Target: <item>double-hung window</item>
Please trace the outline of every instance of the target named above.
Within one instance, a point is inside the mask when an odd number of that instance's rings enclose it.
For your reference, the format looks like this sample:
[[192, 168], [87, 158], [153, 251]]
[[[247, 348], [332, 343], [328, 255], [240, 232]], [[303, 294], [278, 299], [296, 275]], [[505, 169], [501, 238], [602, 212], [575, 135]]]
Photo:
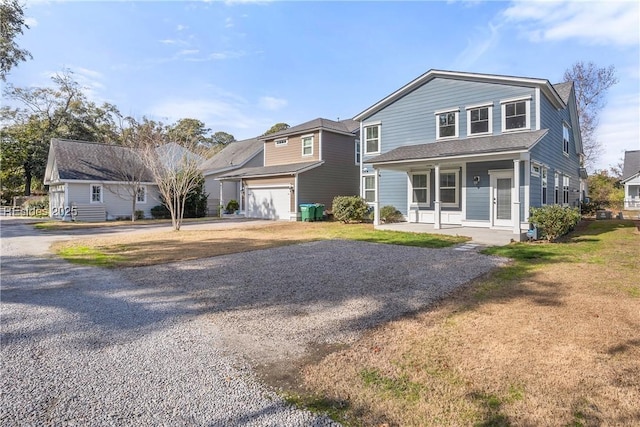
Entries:
[[302, 156], [309, 156], [313, 155], [313, 139], [314, 141], [313, 135], [306, 135], [308, 136], [304, 136], [301, 138], [302, 144]]
[[91, 196], [90, 194], [91, 199], [91, 203], [102, 203], [103, 199], [103, 189], [102, 185], [94, 184], [92, 184], [91, 187]]
[[542, 192], [541, 196], [542, 198], [541, 202], [543, 206], [547, 204], [547, 195], [548, 179], [547, 175], [548, 173], [547, 169], [543, 167], [541, 170], [541, 182]]
[[369, 154], [376, 153], [380, 152], [380, 135], [381, 127], [378, 123], [377, 125], [365, 126], [364, 128], [365, 140], [365, 154]]
[[563, 204], [568, 206], [569, 202], [569, 191], [570, 181], [568, 176], [563, 176], [562, 178], [563, 182]]
[[361, 153], [360, 140], [355, 140], [355, 164], [358, 165], [360, 164], [361, 158]]
[[530, 99], [518, 100], [502, 101], [502, 127], [503, 131], [510, 131], [530, 129]]
[[554, 202], [555, 204], [559, 204], [560, 203], [559, 186], [559, 175], [560, 174], [556, 173], [554, 175]]
[[363, 196], [366, 202], [371, 203], [375, 202], [376, 198], [375, 183], [375, 175], [365, 175], [363, 178]]
[[147, 190], [146, 186], [140, 186], [137, 188], [136, 197], [136, 202], [139, 203], [146, 203]]
[[451, 138], [458, 137], [459, 133], [458, 132], [459, 127], [458, 122], [458, 118], [459, 112], [456, 110], [449, 110], [447, 111], [442, 111], [436, 112], [436, 139]]
[[567, 155], [568, 157], [569, 153], [569, 148], [570, 140], [569, 142], [570, 137], [569, 136], [570, 134], [568, 125], [565, 123], [563, 123], [563, 154]]
[[488, 134], [492, 133], [492, 111], [493, 107], [490, 105], [482, 105], [480, 106], [467, 107], [467, 135], [472, 136]]
[[429, 188], [428, 184], [429, 180], [429, 173], [415, 173], [411, 175], [412, 197], [412, 204], [416, 204], [429, 205]]
[[457, 207], [459, 200], [458, 177], [458, 171], [453, 170], [449, 171], [445, 170], [440, 172], [439, 182], [440, 186], [440, 201], [444, 207]]

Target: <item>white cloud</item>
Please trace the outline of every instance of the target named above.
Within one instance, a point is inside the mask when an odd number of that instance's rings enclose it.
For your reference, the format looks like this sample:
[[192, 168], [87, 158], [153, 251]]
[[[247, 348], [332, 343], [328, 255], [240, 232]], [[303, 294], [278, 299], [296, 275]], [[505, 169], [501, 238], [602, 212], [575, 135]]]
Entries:
[[288, 104], [288, 100], [267, 96], [259, 98], [259, 106], [264, 109], [271, 111], [275, 111], [280, 109], [284, 107]]
[[482, 28], [478, 29], [468, 41], [467, 47], [458, 55], [455, 61], [455, 69], [469, 69], [488, 51], [498, 43], [500, 37], [499, 30], [499, 26], [489, 23], [486, 29]]
[[234, 26], [233, 19], [231, 17], [227, 17], [225, 21], [225, 28], [230, 28]]
[[178, 44], [179, 42], [178, 40], [170, 39], [165, 39], [158, 41], [163, 44], [170, 44], [168, 45]]
[[596, 137], [601, 143], [603, 150], [602, 156], [598, 160], [595, 165], [596, 170], [607, 169], [612, 165], [617, 164], [624, 154], [624, 151], [640, 149], [640, 101], [636, 94], [631, 94], [612, 99], [605, 109], [601, 112], [599, 120], [599, 126], [596, 131]]
[[199, 53], [199, 50], [197, 49], [186, 49], [178, 52], [178, 55], [194, 55]]
[[185, 25], [179, 24], [178, 26], [177, 24], [176, 30], [178, 31], [182, 31], [189, 28], [189, 27]]
[[38, 25], [38, 21], [34, 18], [30, 17], [26, 17], [24, 20], [24, 22], [28, 27], [32, 28], [37, 26]]
[[256, 118], [254, 114], [247, 114], [242, 111], [244, 106], [221, 100], [199, 99], [173, 99], [164, 101], [151, 108], [150, 114], [173, 123], [180, 118], [193, 118], [201, 120], [209, 127], [213, 129], [231, 132], [237, 129], [248, 131], [247, 130], [257, 129], [253, 132], [259, 133], [258, 129], [268, 128], [268, 120]]
[[630, 2], [619, 1], [606, 2], [602, 1], [594, 2], [562, 1], [558, 2], [517, 2], [512, 3], [501, 15], [508, 22], [513, 22], [521, 25], [522, 32], [532, 41], [555, 41], [575, 38], [590, 44], [605, 45], [609, 44], [626, 46], [640, 44], [640, 37], [638, 30], [640, 23], [640, 3], [634, 1]]

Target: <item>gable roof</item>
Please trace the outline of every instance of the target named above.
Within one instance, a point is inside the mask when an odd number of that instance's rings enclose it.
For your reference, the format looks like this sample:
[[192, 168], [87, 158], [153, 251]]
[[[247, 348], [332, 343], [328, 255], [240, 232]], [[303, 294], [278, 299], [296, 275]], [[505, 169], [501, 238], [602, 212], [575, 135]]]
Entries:
[[631, 178], [635, 177], [636, 175], [640, 174], [640, 150], [634, 150], [632, 151], [626, 151], [625, 154], [622, 175], [622, 182], [626, 181]]
[[541, 90], [556, 108], [565, 108], [566, 104], [555, 89], [548, 80], [544, 79], [499, 75], [436, 70], [432, 69], [407, 84], [370, 107], [366, 109], [354, 117], [354, 120], [359, 121], [363, 120], [377, 112], [416, 89], [436, 78], [441, 78], [499, 84], [507, 84], [530, 87], [540, 88]]
[[50, 143], [49, 157], [45, 174], [45, 183], [52, 174], [54, 165], [57, 170], [59, 181], [75, 180], [92, 181], [125, 181], [122, 173], [116, 165], [123, 159], [127, 159], [134, 168], [144, 168], [141, 182], [154, 182], [151, 174], [131, 148], [117, 145], [74, 140], [54, 139]]
[[571, 80], [567, 82], [553, 84], [553, 86], [556, 91], [562, 100], [565, 104], [569, 104], [569, 100], [574, 84]]
[[359, 123], [351, 119], [337, 121], [321, 118], [317, 118], [275, 133], [259, 137], [260, 140], [269, 140], [286, 136], [322, 129], [341, 134], [351, 135], [359, 131]]
[[209, 175], [223, 171], [235, 169], [242, 167], [249, 161], [264, 150], [264, 142], [255, 138], [239, 141], [231, 142], [219, 152], [209, 159], [204, 162], [200, 167], [205, 175]]
[[220, 179], [246, 178], [251, 177], [263, 177], [283, 175], [294, 175], [314, 168], [322, 165], [325, 161], [315, 161], [313, 162], [305, 162], [299, 163], [278, 165], [262, 167], [246, 168], [236, 170], [218, 177]]
[[371, 164], [394, 163], [400, 162], [472, 155], [518, 151], [525, 151], [531, 148], [547, 134], [547, 129], [537, 131], [469, 138], [457, 140], [453, 140], [414, 145], [402, 146], [368, 160], [366, 162]]

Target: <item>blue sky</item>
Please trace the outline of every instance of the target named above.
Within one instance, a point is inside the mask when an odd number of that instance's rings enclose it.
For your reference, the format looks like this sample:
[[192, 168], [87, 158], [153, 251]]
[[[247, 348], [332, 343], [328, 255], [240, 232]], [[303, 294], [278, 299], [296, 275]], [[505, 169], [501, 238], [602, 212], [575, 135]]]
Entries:
[[595, 167], [601, 169], [618, 162], [625, 150], [640, 149], [640, 8], [637, 2], [493, 2], [471, 1], [428, 2], [262, 2], [245, 1], [211, 2], [115, 2], [65, 2], [28, 0], [24, 14], [31, 27], [17, 42], [32, 53], [33, 59], [17, 66], [7, 80], [17, 86], [48, 86], [52, 74], [69, 67], [92, 100], [114, 103], [122, 113], [139, 118], [145, 116], [168, 123], [187, 117], [200, 119], [214, 131], [226, 131], [241, 139], [257, 136], [278, 121], [294, 125], [318, 117], [348, 119], [431, 68], [543, 78], [560, 83], [564, 70], [579, 60], [595, 62], [599, 66], [615, 65], [620, 82], [610, 90], [598, 133], [606, 152]]

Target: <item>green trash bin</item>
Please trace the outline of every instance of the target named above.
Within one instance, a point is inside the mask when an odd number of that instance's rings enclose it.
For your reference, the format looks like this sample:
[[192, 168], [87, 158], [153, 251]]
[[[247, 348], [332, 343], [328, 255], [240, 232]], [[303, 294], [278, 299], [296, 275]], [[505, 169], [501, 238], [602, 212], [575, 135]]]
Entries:
[[314, 221], [315, 219], [315, 205], [313, 204], [300, 204], [301, 218], [302, 221]]
[[321, 204], [315, 204], [315, 219], [316, 221], [320, 221], [323, 220], [324, 215], [324, 211], [325, 205]]

